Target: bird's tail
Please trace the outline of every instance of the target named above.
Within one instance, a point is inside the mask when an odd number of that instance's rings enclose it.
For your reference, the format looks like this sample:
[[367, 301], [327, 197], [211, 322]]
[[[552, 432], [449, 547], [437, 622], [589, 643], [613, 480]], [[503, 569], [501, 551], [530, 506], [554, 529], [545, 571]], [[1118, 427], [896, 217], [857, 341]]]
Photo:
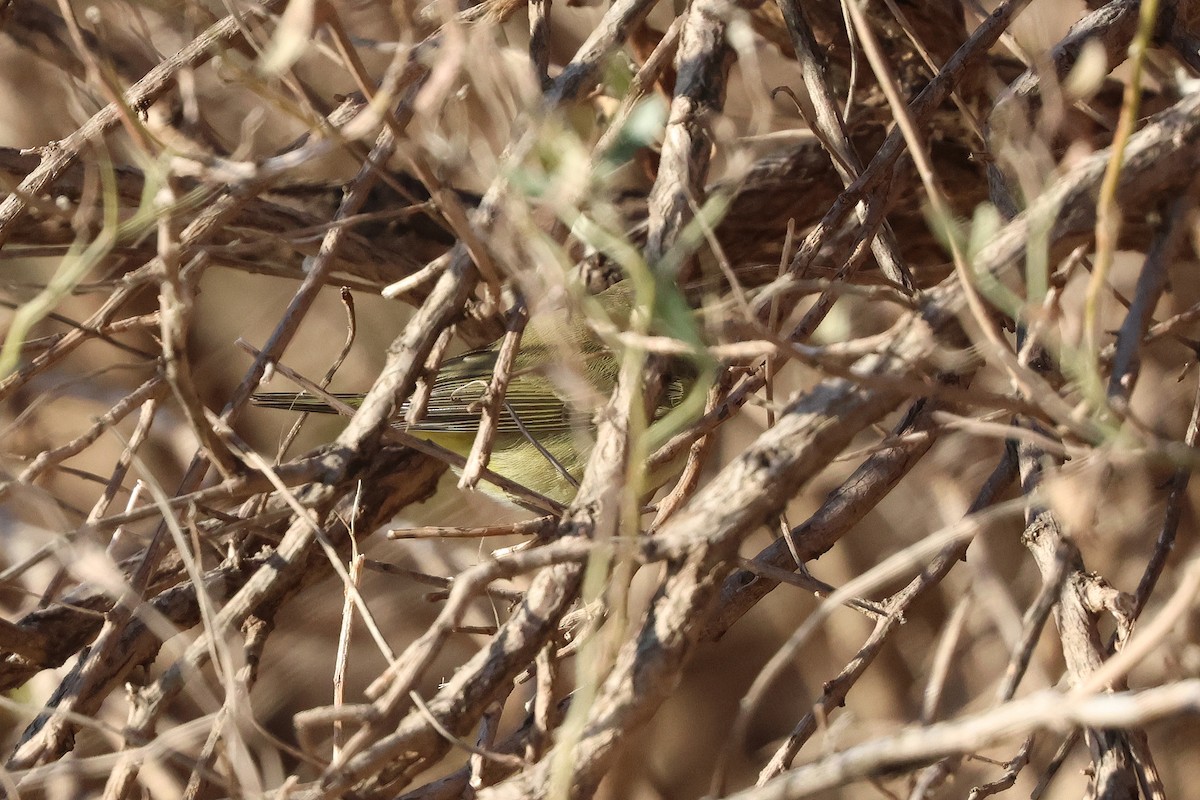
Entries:
[[[306, 393], [288, 392], [258, 393], [252, 395], [251, 400], [255, 405], [268, 408], [287, 410], [310, 413], [323, 413], [330, 414], [338, 412], [322, 399]], [[333, 396], [350, 406], [357, 408], [361, 403], [362, 395], [350, 393], [334, 393]]]

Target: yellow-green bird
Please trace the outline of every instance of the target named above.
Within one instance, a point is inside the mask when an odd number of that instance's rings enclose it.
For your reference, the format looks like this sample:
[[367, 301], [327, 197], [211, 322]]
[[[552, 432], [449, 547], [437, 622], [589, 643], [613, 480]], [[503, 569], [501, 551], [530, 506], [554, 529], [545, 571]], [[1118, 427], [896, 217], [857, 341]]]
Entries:
[[[593, 411], [611, 395], [620, 369], [620, 360], [580, 314], [555, 313], [534, 316], [524, 330], [499, 419], [488, 469], [558, 502], [567, 503], [574, 495], [594, 442]], [[444, 360], [433, 386], [425, 414], [419, 423], [409, 426], [402, 421], [409, 403], [400, 408], [395, 425], [465, 457], [470, 451], [480, 420], [479, 407], [495, 369], [501, 343], [497, 343]], [[678, 407], [696, 384], [697, 368], [688, 359], [674, 359], [659, 401], [655, 419]], [[628, 279], [595, 296], [599, 307], [618, 329], [628, 326], [635, 292]], [[252, 396], [259, 406], [308, 412], [335, 413], [331, 407], [318, 398], [302, 393], [263, 393]], [[335, 394], [338, 399], [357, 408], [363, 394]], [[652, 440], [663, 440], [669, 432], [659, 430]], [[670, 473], [652, 478], [660, 486]], [[703, 392], [690, 395], [702, 401]]]

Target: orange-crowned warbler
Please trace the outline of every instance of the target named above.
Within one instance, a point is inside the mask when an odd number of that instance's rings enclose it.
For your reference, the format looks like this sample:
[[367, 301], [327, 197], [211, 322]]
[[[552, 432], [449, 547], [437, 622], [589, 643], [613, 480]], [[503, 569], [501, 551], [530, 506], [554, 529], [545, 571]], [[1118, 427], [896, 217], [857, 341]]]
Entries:
[[[594, 443], [593, 411], [609, 398], [620, 370], [620, 359], [582, 315], [557, 311], [533, 316], [525, 329], [514, 362], [488, 466], [494, 472], [563, 504], [572, 498]], [[409, 405], [406, 401], [398, 412], [396, 426], [464, 456], [469, 453], [479, 425], [480, 405], [492, 377], [501, 345], [497, 343], [444, 360], [436, 377], [423, 418], [411, 426], [402, 421]], [[661, 443], [681, 425], [662, 418], [675, 408], [686, 418], [699, 415], [705, 388], [696, 386], [699, 369], [686, 358], [672, 358], [655, 413], [656, 422], [649, 430], [649, 447]], [[635, 292], [627, 279], [593, 297], [599, 309], [617, 329], [628, 327]], [[302, 393], [261, 393], [252, 398], [259, 406], [330, 414], [335, 410], [318, 398]], [[650, 489], [666, 481], [672, 470], [646, 478]], [[357, 407], [363, 394], [336, 394], [346, 404]]]

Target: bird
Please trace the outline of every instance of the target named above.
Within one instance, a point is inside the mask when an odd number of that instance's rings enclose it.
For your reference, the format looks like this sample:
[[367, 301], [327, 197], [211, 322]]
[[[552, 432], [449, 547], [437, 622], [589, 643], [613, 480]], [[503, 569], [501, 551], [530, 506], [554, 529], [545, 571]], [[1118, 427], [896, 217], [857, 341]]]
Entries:
[[[594, 443], [594, 411], [611, 395], [621, 368], [620, 354], [593, 329], [585, 315], [564, 310], [534, 315], [523, 332], [498, 421], [488, 469], [562, 505], [572, 500]], [[502, 339], [443, 361], [433, 383], [424, 415], [417, 423], [405, 423], [410, 401], [402, 402], [392, 425], [463, 456], [469, 454], [480, 423], [481, 408], [496, 365]], [[660, 420], [693, 396], [701, 370], [693, 358], [674, 356], [668, 359], [654, 420]], [[593, 296], [601, 313], [619, 329], [628, 327], [636, 297], [632, 282], [626, 279]], [[254, 394], [251, 399], [257, 406], [303, 412], [336, 413], [335, 409], [319, 397], [307, 393], [275, 392]], [[357, 409], [365, 395], [359, 393], [332, 393], [339, 400]], [[677, 468], [663, 470], [648, 479], [654, 489], [669, 478]], [[514, 501], [499, 489], [484, 487], [485, 492], [501, 500]], [[667, 434], [662, 430], [650, 441], [665, 440]], [[698, 415], [704, 392], [695, 406]]]

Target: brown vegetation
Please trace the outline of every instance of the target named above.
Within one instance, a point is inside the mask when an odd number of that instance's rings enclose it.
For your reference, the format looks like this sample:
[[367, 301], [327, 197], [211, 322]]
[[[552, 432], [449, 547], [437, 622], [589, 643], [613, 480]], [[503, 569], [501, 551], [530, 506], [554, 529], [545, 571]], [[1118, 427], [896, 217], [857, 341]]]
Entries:
[[[7, 125], [0, 150], [3, 293], [0, 678], [8, 754], [0, 791], [14, 797], [697, 797], [1200, 797], [1191, 774], [1200, 691], [1191, 477], [1200, 427], [1196, 193], [1200, 148], [1200, 14], [1192, 1], [1059, 3], [883, 0], [584, 4], [487, 0], [477, 5], [270, 0], [175, 7], [8, 0], [0, 11]], [[525, 498], [535, 518], [445, 479], [447, 458], [404, 439], [389, 423], [453, 348], [520, 339], [523, 317], [621, 276], [632, 276], [652, 316], [619, 333], [630, 369], [594, 414], [596, 444], [572, 503]], [[716, 368], [706, 413], [650, 455], [639, 418], [668, 357], [691, 352], [669, 312], [676, 299], [689, 300]], [[317, 419], [285, 436], [290, 416], [247, 406], [267, 374], [274, 392], [308, 381], [368, 394], [344, 427]], [[645, 511], [630, 478], [670, 451], [689, 463]], [[483, 472], [503, 397], [490, 393], [467, 475]]]

